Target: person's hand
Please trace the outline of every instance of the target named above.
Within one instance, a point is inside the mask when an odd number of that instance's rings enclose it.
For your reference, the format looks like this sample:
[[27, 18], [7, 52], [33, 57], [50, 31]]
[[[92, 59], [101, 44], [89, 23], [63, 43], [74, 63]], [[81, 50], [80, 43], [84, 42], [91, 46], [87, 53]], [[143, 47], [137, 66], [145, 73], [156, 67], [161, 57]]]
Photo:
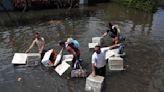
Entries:
[[26, 50], [25, 53], [28, 53], [29, 51], [30, 50]]

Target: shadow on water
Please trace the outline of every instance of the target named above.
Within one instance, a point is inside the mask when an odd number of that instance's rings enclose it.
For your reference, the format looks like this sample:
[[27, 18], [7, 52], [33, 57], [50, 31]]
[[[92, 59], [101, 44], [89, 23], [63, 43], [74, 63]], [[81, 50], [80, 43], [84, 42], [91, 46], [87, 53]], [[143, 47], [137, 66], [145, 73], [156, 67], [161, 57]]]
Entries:
[[[107, 28], [107, 22], [110, 21], [115, 24], [119, 25], [122, 34], [126, 36], [127, 39], [126, 44], [126, 51], [127, 55], [125, 59], [124, 63], [129, 65], [128, 71], [124, 72], [107, 72], [107, 74], [102, 92], [163, 92], [164, 80], [163, 74], [164, 66], [163, 62], [164, 46], [163, 42], [164, 40], [163, 33], [164, 25], [163, 27], [164, 22], [163, 18], [164, 14], [164, 11], [161, 7], [156, 13], [152, 14], [146, 13], [131, 9], [124, 8], [124, 7], [113, 4], [99, 4], [95, 6], [85, 6], [75, 9], [68, 11], [63, 9], [59, 10], [52, 10], [31, 11], [23, 13], [17, 12], [10, 12], [12, 18], [18, 22], [19, 26], [15, 26], [15, 24], [10, 24], [10, 20], [5, 13], [0, 12], [0, 62], [0, 89], [4, 92], [31, 92], [35, 91], [44, 92], [85, 92], [84, 88], [85, 86], [85, 79], [70, 79], [68, 78], [70, 71], [67, 71], [61, 78], [57, 73], [52, 70], [47, 69], [41, 65], [33, 67], [27, 67], [23, 65], [19, 66], [15, 66], [11, 65], [11, 61], [15, 52], [24, 52], [31, 43], [34, 36], [34, 31], [39, 31], [46, 41], [46, 48], [54, 48], [58, 53], [61, 48], [56, 44], [61, 40], [66, 40], [67, 37], [72, 37], [77, 39], [80, 43], [81, 57], [85, 62], [85, 67], [89, 72], [91, 71], [90, 64], [91, 57], [92, 51], [88, 49], [88, 43], [91, 42], [91, 37], [100, 36]], [[112, 40], [108, 37], [105, 37], [104, 40], [103, 45], [106, 46], [110, 44]], [[33, 48], [32, 52], [37, 52], [37, 48]]]

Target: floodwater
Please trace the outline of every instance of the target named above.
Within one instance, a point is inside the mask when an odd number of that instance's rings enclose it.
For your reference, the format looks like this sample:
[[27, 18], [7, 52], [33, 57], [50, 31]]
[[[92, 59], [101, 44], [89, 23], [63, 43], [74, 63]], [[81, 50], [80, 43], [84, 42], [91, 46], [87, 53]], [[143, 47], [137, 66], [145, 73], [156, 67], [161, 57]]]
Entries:
[[[30, 11], [22, 13], [18, 12], [10, 12], [9, 14], [10, 18], [6, 13], [0, 13], [0, 91], [3, 92], [85, 92], [85, 78], [69, 78], [70, 74], [70, 70], [60, 77], [53, 69], [48, 69], [41, 65], [33, 66], [19, 65], [21, 66], [13, 66], [11, 63], [14, 53], [18, 53], [24, 52], [28, 48], [32, 41], [35, 31], [39, 31], [46, 41], [46, 49], [54, 48], [58, 53], [61, 48], [57, 44], [60, 40], [64, 40], [68, 37], [72, 37], [77, 39], [80, 43], [81, 57], [84, 61], [84, 68], [88, 71], [88, 75], [91, 71], [91, 59], [92, 51], [88, 49], [88, 44], [91, 40], [92, 37], [100, 36], [107, 28], [107, 22], [110, 21], [115, 24], [119, 25], [122, 34], [126, 36], [126, 55], [124, 63], [129, 65], [128, 71], [118, 72], [111, 72], [107, 71], [103, 88], [101, 92], [164, 92], [164, 9], [160, 7], [154, 14], [141, 12], [136, 10], [126, 8], [113, 4], [100, 4], [93, 6], [83, 6], [79, 8], [70, 10], [66, 9], [62, 9], [58, 10], [54, 9], [48, 10]], [[110, 37], [105, 37], [103, 42], [103, 46], [109, 46], [111, 41]], [[33, 48], [32, 52], [37, 52], [37, 48]]]

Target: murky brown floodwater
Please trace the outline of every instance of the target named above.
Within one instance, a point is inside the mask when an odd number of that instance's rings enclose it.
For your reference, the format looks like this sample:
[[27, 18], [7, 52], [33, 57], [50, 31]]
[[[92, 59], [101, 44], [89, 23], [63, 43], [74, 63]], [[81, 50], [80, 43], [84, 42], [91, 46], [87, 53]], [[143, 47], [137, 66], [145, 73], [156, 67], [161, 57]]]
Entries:
[[[127, 37], [126, 46], [126, 51], [127, 55], [125, 59], [125, 64], [128, 64], [130, 66], [128, 70], [124, 72], [107, 72], [106, 78], [102, 92], [164, 92], [164, 26], [164, 9], [159, 8], [157, 12], [153, 14], [146, 13], [135, 10], [129, 9], [113, 4], [99, 4], [99, 5], [88, 7], [82, 7], [79, 9], [73, 9], [69, 12], [66, 10], [54, 10], [30, 11], [22, 14], [17, 12], [13, 13], [10, 13], [12, 16], [10, 20], [5, 13], [0, 13], [0, 91], [3, 92], [85, 92], [84, 88], [85, 86], [85, 79], [67, 79], [67, 76], [70, 76], [68, 71], [61, 77], [54, 71], [46, 69], [46, 68], [40, 65], [38, 66], [28, 67], [23, 65], [19, 66], [13, 66], [11, 63], [14, 53], [23, 52], [27, 49], [31, 42], [33, 38], [33, 33], [38, 30], [41, 34], [46, 40], [46, 48], [55, 48], [58, 52], [60, 48], [57, 44], [59, 41], [65, 39], [70, 36], [75, 38], [80, 41], [81, 47], [81, 56], [85, 63], [85, 67], [89, 72], [91, 71], [90, 64], [91, 56], [92, 52], [88, 48], [88, 44], [91, 40], [91, 37], [98, 36], [107, 29], [106, 25], [108, 21], [112, 21], [115, 24], [119, 25], [122, 33]], [[110, 41], [109, 37], [106, 37], [104, 41], [103, 45], [109, 45]], [[20, 77], [22, 81], [16, 81]], [[32, 52], [37, 52], [34, 48]], [[53, 22], [50, 20], [55, 20]]]

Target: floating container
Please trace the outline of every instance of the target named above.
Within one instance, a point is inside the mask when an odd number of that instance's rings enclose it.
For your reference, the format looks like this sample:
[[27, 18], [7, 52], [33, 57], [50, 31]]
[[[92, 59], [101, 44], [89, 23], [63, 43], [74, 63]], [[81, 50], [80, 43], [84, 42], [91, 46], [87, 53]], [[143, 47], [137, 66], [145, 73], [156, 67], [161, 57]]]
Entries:
[[91, 75], [90, 74], [88, 78], [87, 76], [86, 83], [85, 87], [86, 91], [97, 92], [101, 92], [101, 89], [104, 81], [104, 77], [102, 76], [96, 76], [94, 77]]
[[15, 53], [13, 59], [12, 60], [12, 64], [26, 64], [27, 56], [27, 54], [25, 53]]
[[101, 44], [101, 37], [92, 37], [92, 43], [97, 43]]
[[55, 70], [60, 76], [64, 74], [63, 73], [67, 70], [69, 70], [67, 69], [71, 66], [69, 64], [64, 61], [62, 61], [62, 63], [55, 68]]
[[97, 43], [88, 43], [88, 46], [91, 50], [91, 48], [95, 48], [96, 45], [100, 45]]
[[120, 70], [124, 70], [123, 65], [123, 59], [120, 57], [112, 57], [108, 58], [108, 60], [109, 70], [120, 71]]
[[[50, 50], [48, 50], [45, 54], [42, 60], [43, 61], [41, 61], [44, 66], [49, 67], [54, 66], [54, 62], [55, 62], [57, 56], [56, 55], [55, 51], [52, 49]], [[51, 59], [52, 59], [52, 60], [51, 61]]]
[[71, 54], [67, 55], [63, 55], [62, 59], [67, 62], [69, 62], [73, 60], [73, 55]]

